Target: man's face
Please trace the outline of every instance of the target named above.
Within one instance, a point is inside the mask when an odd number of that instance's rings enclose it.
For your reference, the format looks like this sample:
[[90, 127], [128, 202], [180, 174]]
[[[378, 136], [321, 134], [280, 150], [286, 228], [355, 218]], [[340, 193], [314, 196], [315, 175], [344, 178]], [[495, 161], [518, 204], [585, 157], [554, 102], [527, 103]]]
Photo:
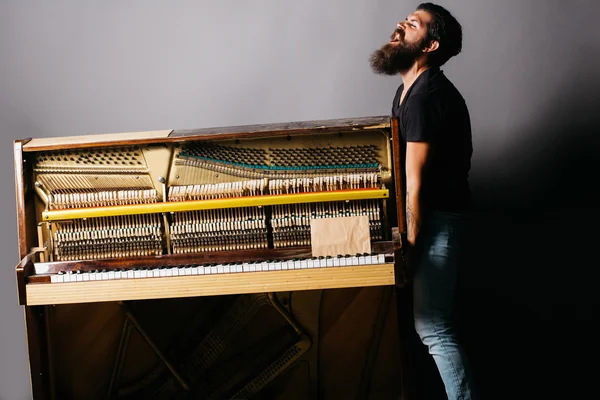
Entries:
[[408, 16], [404, 21], [398, 22], [396, 28], [390, 37], [390, 41], [371, 54], [370, 62], [374, 72], [387, 75], [394, 75], [408, 70], [414, 63], [418, 57], [422, 55], [426, 44], [425, 39], [427, 35], [427, 25], [431, 20], [431, 15], [427, 12], [423, 10], [418, 10]]

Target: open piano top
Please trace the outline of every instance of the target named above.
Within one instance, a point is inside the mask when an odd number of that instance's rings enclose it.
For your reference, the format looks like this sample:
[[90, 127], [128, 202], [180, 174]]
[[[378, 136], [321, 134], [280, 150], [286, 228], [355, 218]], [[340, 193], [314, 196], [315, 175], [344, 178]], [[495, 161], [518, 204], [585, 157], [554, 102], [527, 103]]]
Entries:
[[[394, 284], [399, 278], [393, 269], [403, 224], [397, 213], [395, 188], [401, 178], [392, 149], [392, 123], [387, 116], [354, 119], [187, 130], [160, 131], [15, 141], [15, 156], [21, 263], [16, 268], [20, 304], [34, 305], [276, 291]], [[331, 254], [330, 263], [316, 259], [311, 254], [311, 219], [364, 216], [369, 219], [371, 254]], [[212, 279], [219, 279], [223, 286], [216, 290]]]

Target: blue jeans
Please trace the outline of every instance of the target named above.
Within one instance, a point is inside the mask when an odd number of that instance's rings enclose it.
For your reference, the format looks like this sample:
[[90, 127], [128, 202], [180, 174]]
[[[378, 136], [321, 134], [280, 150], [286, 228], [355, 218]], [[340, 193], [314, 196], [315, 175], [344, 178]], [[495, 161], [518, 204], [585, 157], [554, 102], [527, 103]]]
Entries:
[[415, 328], [423, 344], [426, 345], [436, 364], [442, 379], [449, 400], [474, 400], [471, 373], [463, 350], [457, 340], [452, 322], [458, 264], [458, 257], [464, 229], [465, 218], [462, 214], [432, 211], [423, 220], [417, 246], [418, 264], [413, 283], [414, 295], [414, 318]]

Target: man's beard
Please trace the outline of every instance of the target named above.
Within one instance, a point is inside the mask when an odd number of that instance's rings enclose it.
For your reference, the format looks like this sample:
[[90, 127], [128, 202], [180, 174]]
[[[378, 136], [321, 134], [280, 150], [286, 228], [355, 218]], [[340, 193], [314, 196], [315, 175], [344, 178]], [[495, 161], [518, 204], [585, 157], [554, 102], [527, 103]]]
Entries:
[[374, 72], [378, 74], [393, 75], [407, 71], [414, 63], [418, 56], [422, 54], [422, 46], [424, 41], [420, 41], [416, 43], [410, 43], [400, 42], [395, 44], [389, 43], [386, 44], [379, 49], [374, 51], [369, 58], [370, 64]]

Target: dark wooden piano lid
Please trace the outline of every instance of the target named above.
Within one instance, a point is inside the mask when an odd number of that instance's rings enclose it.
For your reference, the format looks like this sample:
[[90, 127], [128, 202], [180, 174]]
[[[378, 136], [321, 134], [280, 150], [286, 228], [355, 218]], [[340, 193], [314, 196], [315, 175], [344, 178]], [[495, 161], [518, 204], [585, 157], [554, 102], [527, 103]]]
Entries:
[[189, 140], [228, 139], [251, 137], [288, 135], [302, 133], [322, 133], [329, 132], [370, 130], [390, 128], [390, 116], [372, 116], [365, 117], [291, 122], [281, 123], [231, 126], [196, 129], [185, 129], [156, 131], [74, 136], [52, 138], [34, 139], [23, 148], [24, 152], [97, 147], [102, 146], [116, 146], [139, 145], [158, 143], [180, 142]]
[[170, 138], [181, 137], [200, 137], [209, 135], [230, 134], [247, 134], [251, 135], [255, 133], [276, 133], [285, 134], [309, 132], [321, 132], [347, 130], [384, 129], [390, 127], [390, 116], [375, 116], [373, 117], [368, 117], [336, 119], [289, 122], [285, 123], [263, 124], [223, 127], [210, 128], [190, 130], [174, 130], [169, 136]]

